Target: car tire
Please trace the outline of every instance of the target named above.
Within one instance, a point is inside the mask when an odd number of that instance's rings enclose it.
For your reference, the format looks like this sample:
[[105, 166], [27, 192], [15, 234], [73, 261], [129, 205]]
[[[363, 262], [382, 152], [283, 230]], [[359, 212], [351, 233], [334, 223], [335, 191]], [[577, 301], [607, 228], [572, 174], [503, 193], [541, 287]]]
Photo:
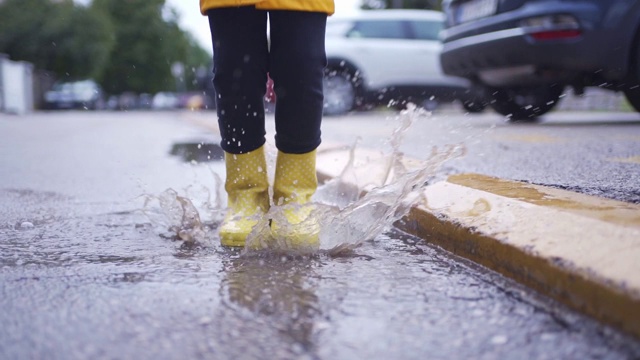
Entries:
[[636, 112], [640, 112], [640, 31], [636, 33], [634, 43], [631, 48], [632, 55], [630, 61], [630, 70], [629, 68], [630, 75], [628, 80], [624, 87], [623, 91], [626, 99]]
[[640, 82], [637, 83], [639, 84], [626, 87], [624, 90], [625, 97], [629, 103], [634, 109], [636, 112], [640, 112]]
[[483, 102], [476, 100], [467, 100], [460, 103], [462, 107], [466, 112], [474, 114], [483, 112], [486, 108], [486, 106]]
[[356, 88], [353, 77], [348, 71], [328, 68], [325, 71], [323, 82], [324, 99], [323, 112], [326, 115], [341, 115], [350, 111], [354, 108], [356, 101]]
[[558, 85], [551, 85], [549, 86], [528, 87], [497, 89], [488, 92], [492, 98], [490, 105], [495, 111], [502, 115], [507, 117], [509, 122], [532, 122], [536, 121], [538, 117], [552, 110], [557, 104], [564, 90], [564, 86]]
[[433, 112], [434, 111], [438, 108], [440, 104], [437, 100], [433, 99], [425, 99], [421, 101], [420, 100], [419, 107], [427, 111]]

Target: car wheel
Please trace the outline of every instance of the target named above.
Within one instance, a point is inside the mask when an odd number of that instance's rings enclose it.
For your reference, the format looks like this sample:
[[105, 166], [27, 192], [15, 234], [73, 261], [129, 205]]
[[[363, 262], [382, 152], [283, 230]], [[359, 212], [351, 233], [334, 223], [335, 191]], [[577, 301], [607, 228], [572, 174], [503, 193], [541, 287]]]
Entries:
[[353, 81], [353, 77], [347, 71], [339, 71], [332, 69], [326, 69], [323, 82], [324, 92], [324, 114], [329, 115], [339, 115], [344, 114], [350, 111], [354, 108], [356, 96], [356, 89]]
[[489, 92], [493, 98], [490, 104], [493, 109], [500, 114], [506, 116], [510, 122], [531, 122], [536, 121], [538, 117], [552, 110], [557, 104], [565, 86], [555, 85], [550, 86], [530, 87], [500, 89], [496, 89], [492, 92]]
[[635, 110], [635, 111], [640, 112], [640, 83], [636, 85], [629, 86], [624, 89], [624, 93], [627, 100], [630, 104]]
[[637, 40], [640, 39], [640, 32], [635, 35], [636, 38], [635, 43], [632, 48], [632, 53], [633, 55], [630, 61], [630, 76], [627, 83], [624, 87], [623, 91], [627, 100], [632, 107], [638, 112], [640, 112], [640, 41]]
[[467, 100], [461, 102], [462, 108], [469, 113], [479, 113], [483, 112], [486, 108], [486, 106], [483, 102], [476, 100]]
[[439, 104], [437, 100], [433, 99], [429, 98], [431, 99], [425, 99], [420, 102], [420, 107], [428, 111], [434, 111], [438, 108]]

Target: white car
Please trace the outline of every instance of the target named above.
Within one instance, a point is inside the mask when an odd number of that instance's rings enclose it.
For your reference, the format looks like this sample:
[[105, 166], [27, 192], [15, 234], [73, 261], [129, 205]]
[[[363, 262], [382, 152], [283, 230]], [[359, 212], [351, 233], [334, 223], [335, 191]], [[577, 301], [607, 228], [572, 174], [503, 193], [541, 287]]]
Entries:
[[400, 105], [410, 101], [422, 106], [433, 106], [439, 102], [447, 102], [460, 100], [467, 111], [474, 112], [482, 111], [485, 107], [479, 102], [474, 102], [470, 89], [470, 83], [465, 79], [443, 75], [440, 64], [440, 55], [442, 47], [440, 35], [444, 22], [444, 16], [442, 12], [426, 10], [369, 10], [346, 16], [335, 15], [328, 19], [326, 34], [326, 48], [328, 63], [325, 73], [324, 91], [325, 95], [324, 113], [328, 115], [342, 114], [356, 108], [372, 104], [387, 104], [391, 102]]

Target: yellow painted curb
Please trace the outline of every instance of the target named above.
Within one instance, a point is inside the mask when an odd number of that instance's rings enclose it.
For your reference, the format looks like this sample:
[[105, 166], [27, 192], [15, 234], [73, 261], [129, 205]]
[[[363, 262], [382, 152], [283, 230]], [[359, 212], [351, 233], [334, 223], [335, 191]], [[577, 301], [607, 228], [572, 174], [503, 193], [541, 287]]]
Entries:
[[[454, 253], [486, 266], [599, 320], [630, 333], [640, 338], [640, 236], [640, 206], [546, 187], [488, 177], [476, 174], [461, 174], [425, 187], [426, 203], [415, 205], [402, 223], [401, 229]], [[368, 150], [355, 151], [353, 174], [346, 181], [363, 190], [378, 185], [371, 179], [382, 179], [387, 167], [380, 153]], [[349, 150], [334, 148], [319, 151], [317, 165], [319, 179], [324, 180], [340, 176], [349, 159]]]

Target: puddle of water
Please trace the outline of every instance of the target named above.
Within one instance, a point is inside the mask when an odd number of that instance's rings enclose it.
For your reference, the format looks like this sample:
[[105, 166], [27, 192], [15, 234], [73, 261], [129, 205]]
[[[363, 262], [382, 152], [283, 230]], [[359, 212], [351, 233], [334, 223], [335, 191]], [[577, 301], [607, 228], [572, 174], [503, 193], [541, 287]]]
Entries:
[[170, 152], [171, 155], [180, 157], [183, 161], [201, 163], [213, 161], [220, 161], [224, 159], [224, 152], [220, 146], [216, 144], [202, 142], [200, 143], [180, 143], [174, 144]]
[[[389, 182], [358, 201], [358, 189], [342, 199], [338, 182], [318, 190], [326, 235], [320, 253], [302, 257], [291, 253], [244, 252], [221, 248], [215, 232], [224, 210], [221, 180], [214, 171], [213, 186], [191, 186], [178, 192], [173, 190], [139, 198], [143, 212], [132, 210], [130, 203], [96, 202], [65, 198], [46, 192], [0, 191], [0, 205], [0, 351], [0, 359], [175, 358], [202, 359], [360, 359], [436, 359], [467, 358], [482, 359], [527, 358], [631, 359], [640, 357], [640, 343], [544, 299], [497, 274], [464, 261], [395, 230], [383, 231], [418, 198], [412, 197], [431, 172], [404, 172], [393, 158], [394, 150], [391, 144], [387, 175], [377, 180]], [[424, 162], [433, 168], [430, 176], [449, 153], [445, 148]], [[342, 173], [345, 178], [352, 174], [353, 164]], [[332, 223], [340, 230], [336, 236]]]
[[[364, 189], [352, 188], [347, 190], [343, 184], [355, 173], [354, 156], [357, 143], [353, 145], [350, 158], [341, 176], [319, 187], [313, 199], [315, 207], [311, 217], [320, 223], [320, 252], [337, 253], [356, 248], [365, 241], [370, 240], [390, 229], [395, 222], [405, 216], [416, 202], [424, 200], [423, 187], [436, 176], [437, 172], [446, 162], [464, 155], [465, 149], [463, 145], [447, 146], [440, 149], [434, 148], [431, 154], [410, 170], [403, 165], [403, 155], [400, 149], [404, 136], [418, 118], [432, 116], [430, 112], [411, 104], [397, 116], [398, 125], [393, 131], [388, 142], [389, 149], [382, 159], [374, 160], [382, 165], [384, 170], [378, 179], [371, 180], [378, 185], [360, 197]], [[216, 229], [224, 213], [222, 189], [223, 183], [216, 174], [215, 205], [209, 192], [199, 206], [194, 205], [194, 197], [180, 194], [171, 188], [159, 195], [146, 195], [143, 212], [156, 215], [152, 222], [165, 225], [174, 238], [189, 242], [204, 242], [217, 241]], [[315, 250], [295, 248], [285, 239], [272, 239], [270, 228], [270, 219], [276, 221], [283, 217], [283, 207], [272, 204], [268, 213], [261, 219], [248, 238], [246, 249], [267, 249], [278, 252], [307, 252]], [[210, 144], [176, 144], [171, 154], [189, 154], [183, 159], [191, 161], [206, 156], [208, 162], [215, 146]], [[271, 158], [269, 164], [275, 163]]]

